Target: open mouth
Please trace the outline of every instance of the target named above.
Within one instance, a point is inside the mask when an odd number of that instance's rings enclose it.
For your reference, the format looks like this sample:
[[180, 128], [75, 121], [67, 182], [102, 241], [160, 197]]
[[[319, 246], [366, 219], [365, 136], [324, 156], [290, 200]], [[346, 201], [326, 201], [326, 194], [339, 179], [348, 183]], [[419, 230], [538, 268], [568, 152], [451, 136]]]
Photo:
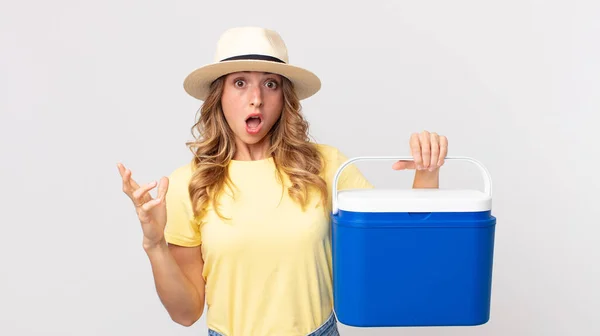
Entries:
[[246, 120], [246, 130], [250, 133], [257, 133], [259, 130], [262, 124], [262, 117], [259, 115], [250, 115]]

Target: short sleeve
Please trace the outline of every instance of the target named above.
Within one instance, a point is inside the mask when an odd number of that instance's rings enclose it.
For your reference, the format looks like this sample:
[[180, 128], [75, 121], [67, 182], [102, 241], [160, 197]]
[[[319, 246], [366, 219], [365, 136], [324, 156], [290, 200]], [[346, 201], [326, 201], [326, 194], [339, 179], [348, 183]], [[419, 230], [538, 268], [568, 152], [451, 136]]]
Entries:
[[[354, 164], [350, 164], [345, 167], [342, 171], [338, 179], [338, 183], [337, 190], [356, 189], [369, 189], [374, 187], [366, 178], [362, 173]], [[349, 158], [337, 149], [334, 149], [334, 164], [333, 168], [332, 177], [334, 177], [339, 167], [347, 161]]]
[[189, 247], [199, 246], [201, 243], [201, 237], [199, 228], [194, 219], [192, 206], [188, 191], [189, 182], [192, 175], [191, 164], [178, 168], [169, 175], [169, 187], [166, 196], [166, 201], [167, 221], [164, 233], [166, 241], [171, 244]]

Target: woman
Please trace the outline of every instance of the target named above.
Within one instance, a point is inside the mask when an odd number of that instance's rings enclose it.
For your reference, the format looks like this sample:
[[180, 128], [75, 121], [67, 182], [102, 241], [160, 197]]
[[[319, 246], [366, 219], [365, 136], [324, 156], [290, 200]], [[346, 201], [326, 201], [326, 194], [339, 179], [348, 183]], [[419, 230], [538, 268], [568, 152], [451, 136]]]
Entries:
[[[308, 125], [301, 113], [300, 100], [310, 97], [320, 89], [320, 81], [313, 73], [289, 64], [285, 44], [276, 32], [261, 28], [245, 27], [227, 30], [217, 44], [216, 61], [191, 73], [184, 82], [185, 90], [192, 96], [204, 101], [199, 119], [194, 128], [200, 135], [189, 145], [194, 154], [193, 160], [157, 181], [140, 186], [131, 178], [131, 172], [122, 165], [118, 165], [123, 181], [123, 190], [133, 201], [143, 229], [143, 247], [150, 260], [157, 292], [168, 313], [175, 322], [189, 327], [201, 317], [206, 301], [209, 335], [338, 335], [335, 317], [333, 313], [331, 254], [329, 217], [331, 197], [328, 193], [335, 171], [347, 158], [334, 147], [310, 142], [308, 138]], [[417, 169], [413, 188], [438, 188], [439, 167], [443, 165], [447, 150], [447, 139], [434, 133], [422, 132], [411, 137], [410, 144], [415, 161], [394, 163], [393, 169]], [[344, 170], [339, 180], [338, 189], [373, 187], [352, 164]], [[157, 186], [157, 196], [154, 200], [148, 192]]]

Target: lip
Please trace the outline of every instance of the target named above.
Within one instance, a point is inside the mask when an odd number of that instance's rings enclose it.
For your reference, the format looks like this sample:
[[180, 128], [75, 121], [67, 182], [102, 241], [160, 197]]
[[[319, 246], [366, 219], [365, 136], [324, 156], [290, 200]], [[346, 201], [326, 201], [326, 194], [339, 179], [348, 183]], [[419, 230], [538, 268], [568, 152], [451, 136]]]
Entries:
[[[247, 116], [244, 121], [246, 132], [250, 134], [255, 134], [259, 133], [262, 127], [264, 122], [263, 119], [263, 115], [260, 113], [254, 113], [247, 115]], [[248, 127], [247, 123], [245, 122], [252, 117], [259, 117], [260, 121], [259, 125], [255, 128], [252, 129]]]
[[258, 113], [253, 113], [246, 116], [245, 121], [252, 117], [259, 117], [261, 120], [262, 123], [263, 116], [262, 113], [260, 113], [256, 112]]

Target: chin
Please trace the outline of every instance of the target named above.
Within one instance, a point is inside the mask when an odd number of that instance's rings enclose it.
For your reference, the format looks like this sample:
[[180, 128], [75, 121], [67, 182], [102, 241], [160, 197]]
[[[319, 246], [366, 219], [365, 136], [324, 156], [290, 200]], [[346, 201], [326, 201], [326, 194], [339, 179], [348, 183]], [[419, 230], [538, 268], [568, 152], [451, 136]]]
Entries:
[[264, 139], [262, 138], [248, 138], [246, 137], [241, 139], [244, 144], [250, 145], [254, 145], [259, 143]]
[[259, 143], [264, 140], [265, 136], [265, 135], [260, 134], [252, 135], [247, 134], [244, 130], [244, 133], [240, 136], [238, 133], [237, 137], [245, 144], [250, 145], [254, 145]]

